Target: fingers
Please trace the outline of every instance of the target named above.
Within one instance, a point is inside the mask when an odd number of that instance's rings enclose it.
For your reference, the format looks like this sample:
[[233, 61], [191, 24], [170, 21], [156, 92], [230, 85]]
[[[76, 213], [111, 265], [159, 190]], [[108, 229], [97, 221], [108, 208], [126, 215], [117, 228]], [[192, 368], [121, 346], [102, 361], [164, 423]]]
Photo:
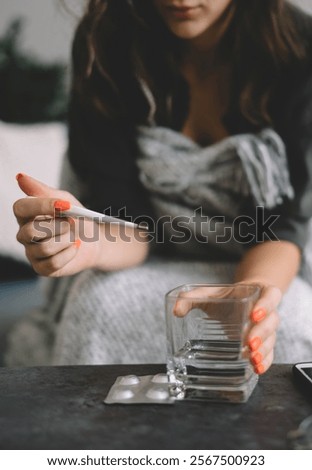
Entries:
[[260, 297], [256, 303], [251, 313], [250, 318], [253, 323], [253, 325], [248, 334], [247, 342], [250, 352], [250, 361], [253, 366], [256, 373], [260, 374], [265, 373], [272, 363], [274, 355], [274, 349], [276, 338], [276, 333], [279, 323], [279, 317], [276, 309], [282, 298], [282, 293], [277, 287], [271, 286], [263, 286]]
[[259, 299], [256, 303], [251, 313], [251, 320], [255, 323], [261, 322], [265, 317], [268, 313], [276, 309], [281, 300], [282, 296], [281, 290], [276, 287], [272, 286], [266, 286], [262, 288], [261, 295]]
[[34, 198], [26, 198], [20, 199], [15, 202], [13, 206], [13, 211], [16, 218], [20, 226], [34, 219], [39, 216], [44, 216], [53, 218], [59, 214], [58, 208], [62, 208], [64, 210], [70, 208], [70, 202], [57, 199], [58, 198]]
[[16, 178], [20, 187], [25, 194], [32, 197], [20, 199], [14, 203], [13, 210], [19, 224], [21, 225], [39, 216], [47, 216], [54, 217], [56, 209], [65, 210], [69, 209], [72, 204], [81, 206], [80, 202], [71, 194], [66, 191], [53, 188], [25, 174], [19, 173]]
[[181, 292], [177, 300], [173, 309], [174, 315], [178, 317], [182, 317], [188, 314], [192, 309], [197, 308], [205, 309], [205, 306], [208, 305], [207, 299], [213, 301], [213, 299], [220, 299], [225, 298], [231, 295], [233, 288], [231, 287], [227, 287], [201, 286], [193, 289], [187, 292]]
[[253, 325], [249, 332], [248, 337], [248, 345], [250, 340], [252, 340], [257, 337], [261, 339], [261, 342], [264, 342], [271, 334], [277, 330], [279, 323], [279, 316], [276, 310], [271, 311], [262, 321]]
[[78, 252], [81, 244], [79, 239], [74, 243], [63, 250], [54, 255], [48, 258], [32, 260], [32, 265], [34, 269], [39, 275], [44, 276], [55, 277], [64, 276], [63, 272], [69, 262], [70, 262], [74, 259]]
[[16, 177], [19, 186], [25, 194], [29, 196], [42, 197], [59, 197], [58, 193], [62, 192], [61, 191], [51, 187], [36, 179], [30, 176], [23, 173], [19, 173]]
[[253, 366], [256, 373], [260, 374], [265, 373], [272, 363], [274, 355], [274, 350], [276, 339], [276, 333], [279, 323], [279, 317], [277, 312], [273, 310], [260, 322], [254, 325], [251, 329], [248, 336], [247, 342], [250, 352], [250, 361]]
[[25, 246], [26, 252], [26, 257], [33, 262], [43, 259], [48, 258], [57, 254], [70, 246], [76, 242], [71, 232], [67, 231], [65, 234], [61, 235], [56, 239], [55, 237], [38, 242], [28, 244]]
[[254, 366], [254, 371], [259, 375], [261, 375], [267, 371], [272, 364], [273, 362], [274, 357], [273, 348], [265, 358], [263, 358], [262, 362], [261, 362]]
[[54, 276], [62, 275], [62, 270], [74, 257], [81, 243], [79, 239], [75, 239], [75, 222], [71, 219], [58, 219], [40, 220], [40, 228], [36, 224], [36, 220], [27, 223], [21, 226], [16, 238], [25, 246], [25, 252], [35, 271], [39, 274], [45, 276]]
[[[28, 222], [20, 227], [17, 233], [16, 238], [21, 244], [25, 245], [36, 242], [41, 242], [48, 239], [54, 238], [59, 239], [59, 236], [64, 234], [68, 232], [72, 229], [74, 229], [74, 223], [73, 219], [69, 218], [56, 218], [54, 219], [50, 219], [40, 220], [38, 219]], [[73, 237], [73, 241], [76, 239]]]
[[254, 367], [255, 372], [259, 374], [264, 373], [268, 369], [271, 364], [273, 360], [273, 354], [274, 348], [276, 341], [276, 334], [275, 332], [265, 340], [256, 351], [250, 354], [250, 360]]

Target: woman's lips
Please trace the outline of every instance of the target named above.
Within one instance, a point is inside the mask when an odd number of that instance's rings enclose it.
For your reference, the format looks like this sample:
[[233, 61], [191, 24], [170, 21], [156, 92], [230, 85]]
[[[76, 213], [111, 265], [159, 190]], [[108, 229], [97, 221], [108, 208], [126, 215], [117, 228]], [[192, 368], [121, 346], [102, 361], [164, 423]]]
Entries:
[[197, 14], [200, 8], [199, 6], [191, 7], [181, 7], [169, 6], [168, 9], [173, 16], [179, 19], [190, 19], [195, 15]]

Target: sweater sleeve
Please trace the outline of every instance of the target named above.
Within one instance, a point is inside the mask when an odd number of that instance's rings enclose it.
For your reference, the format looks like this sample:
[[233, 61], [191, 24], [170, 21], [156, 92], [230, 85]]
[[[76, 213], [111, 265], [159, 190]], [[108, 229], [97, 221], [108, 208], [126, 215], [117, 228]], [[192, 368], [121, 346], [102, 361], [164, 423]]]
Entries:
[[279, 240], [292, 242], [303, 251], [307, 243], [309, 222], [312, 217], [312, 70], [286, 86], [287, 93], [281, 94], [281, 98], [276, 102], [275, 124], [274, 128], [285, 144], [291, 182], [294, 189], [295, 197], [291, 200], [286, 200], [280, 205], [270, 210], [249, 207], [249, 214], [254, 222], [244, 235], [248, 239], [246, 233], [250, 234], [250, 240], [246, 243], [247, 247], [268, 240]]
[[85, 183], [87, 188], [87, 194], [83, 204], [93, 210], [123, 218], [131, 217], [131, 221], [141, 216], [144, 221], [144, 216], [152, 217], [151, 210], [147, 195], [139, 180], [137, 167], [135, 162], [136, 156], [135, 132], [129, 125], [113, 123], [96, 111], [80, 103], [77, 99], [73, 98], [69, 114], [69, 158], [72, 168]]
[[285, 144], [288, 160], [291, 181], [295, 191], [295, 196], [293, 200], [286, 203], [280, 209], [280, 216], [276, 223], [275, 232], [276, 236], [281, 240], [288, 240], [298, 245], [300, 249], [304, 249], [307, 241], [309, 220], [312, 216], [312, 70], [309, 71], [305, 78], [300, 80], [290, 96], [283, 119], [281, 121], [282, 124], [278, 130]]

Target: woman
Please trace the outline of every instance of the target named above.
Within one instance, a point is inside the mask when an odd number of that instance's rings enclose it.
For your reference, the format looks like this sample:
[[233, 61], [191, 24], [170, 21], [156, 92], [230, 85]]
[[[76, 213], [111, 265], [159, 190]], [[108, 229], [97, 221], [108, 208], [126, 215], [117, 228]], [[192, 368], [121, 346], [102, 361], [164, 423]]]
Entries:
[[[77, 31], [73, 51], [73, 84], [70, 117], [70, 137], [69, 160], [76, 175], [86, 186], [80, 202], [69, 193], [50, 188], [26, 175], [17, 175], [18, 182], [24, 193], [38, 198], [22, 198], [14, 204], [14, 211], [20, 227], [17, 237], [25, 246], [27, 256], [37, 273], [51, 277], [76, 276], [58, 321], [52, 363], [164, 361], [162, 318], [158, 316], [166, 290], [184, 282], [236, 282], [259, 284], [263, 288], [251, 316], [253, 326], [246, 340], [251, 361], [257, 374], [263, 374], [273, 362], [278, 317], [277, 308], [284, 293], [280, 311], [283, 336], [277, 348], [277, 361], [306, 360], [311, 347], [309, 336], [295, 339], [307, 343], [304, 352], [291, 355], [288, 342], [308, 328], [309, 317], [299, 302], [303, 294], [312, 297], [311, 288], [297, 275], [308, 234], [308, 223], [312, 213], [312, 113], [311, 19], [282, 0], [132, 0], [91, 0]], [[114, 225], [108, 238], [105, 225], [100, 227], [100, 235], [96, 241], [88, 240], [95, 228], [94, 222], [85, 221], [83, 228], [76, 222], [55, 224], [58, 212], [81, 203], [95, 210], [147, 220], [150, 226], [165, 215], [182, 216], [200, 208], [205, 219], [203, 238], [197, 239], [198, 231], [190, 228], [177, 232], [182, 224], [157, 225], [152, 245], [146, 235], [129, 228], [125, 235]], [[212, 243], [201, 243], [218, 231], [218, 224], [206, 224], [221, 215], [223, 236], [229, 226], [235, 237], [213, 238]], [[39, 215], [53, 217], [44, 223], [45, 230], [37, 231], [33, 221]], [[188, 234], [182, 243], [170, 243], [169, 236]], [[263, 199], [262, 212], [255, 212]], [[157, 243], [162, 229], [166, 235]], [[188, 183], [180, 184], [191, 173]], [[294, 304], [295, 290], [300, 296]]]

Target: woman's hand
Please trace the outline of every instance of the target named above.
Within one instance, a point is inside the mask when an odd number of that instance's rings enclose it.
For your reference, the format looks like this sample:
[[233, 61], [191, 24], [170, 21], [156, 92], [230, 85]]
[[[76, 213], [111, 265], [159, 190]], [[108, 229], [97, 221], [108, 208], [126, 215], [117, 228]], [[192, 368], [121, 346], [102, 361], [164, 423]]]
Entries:
[[[83, 220], [83, 227], [78, 227], [78, 222], [71, 218], [58, 217], [58, 213], [63, 208], [69, 208], [71, 204], [81, 206], [78, 200], [68, 192], [52, 188], [27, 175], [19, 174], [17, 180], [20, 187], [25, 194], [32, 197], [20, 199], [14, 203], [13, 210], [19, 225], [19, 230], [17, 234], [17, 240], [24, 245], [27, 257], [35, 270], [39, 275], [55, 277], [71, 275], [91, 267], [95, 264], [97, 246], [96, 242], [87, 242], [88, 234], [94, 233], [94, 222]], [[83, 230], [82, 239], [79, 231]]]
[[[233, 287], [240, 284], [257, 284], [261, 289], [260, 297], [256, 302], [250, 314], [250, 318], [251, 326], [246, 335], [243, 356], [248, 357], [256, 373], [260, 375], [267, 371], [273, 362], [276, 333], [279, 322], [279, 318], [276, 309], [282, 297], [282, 293], [280, 289], [276, 287], [258, 282], [251, 282], [247, 279], [228, 287], [216, 287], [213, 291], [212, 287], [206, 288], [203, 286], [181, 294], [181, 299], [176, 301], [173, 312], [176, 316], [181, 317], [185, 316], [193, 309], [198, 308], [208, 313], [210, 319], [219, 320], [221, 312], [224, 316], [224, 308], [217, 303], [205, 302], [205, 298], [209, 295], [210, 298], [222, 299], [235, 296], [235, 290]], [[235, 324], [240, 322], [240, 312], [234, 310], [226, 314], [231, 316], [226, 319], [223, 327], [226, 334], [231, 338], [232, 332], [231, 328], [227, 332], [227, 321]]]
[[276, 332], [279, 321], [276, 309], [282, 297], [282, 293], [286, 291], [300, 268], [301, 256], [300, 248], [294, 243], [284, 240], [279, 241], [266, 241], [263, 243], [259, 243], [246, 250], [236, 270], [235, 279], [240, 283], [256, 284], [262, 287], [261, 295], [253, 310], [252, 317], [252, 327], [248, 335], [247, 343], [251, 360], [255, 368], [258, 373], [263, 373], [269, 368], [273, 360]]

